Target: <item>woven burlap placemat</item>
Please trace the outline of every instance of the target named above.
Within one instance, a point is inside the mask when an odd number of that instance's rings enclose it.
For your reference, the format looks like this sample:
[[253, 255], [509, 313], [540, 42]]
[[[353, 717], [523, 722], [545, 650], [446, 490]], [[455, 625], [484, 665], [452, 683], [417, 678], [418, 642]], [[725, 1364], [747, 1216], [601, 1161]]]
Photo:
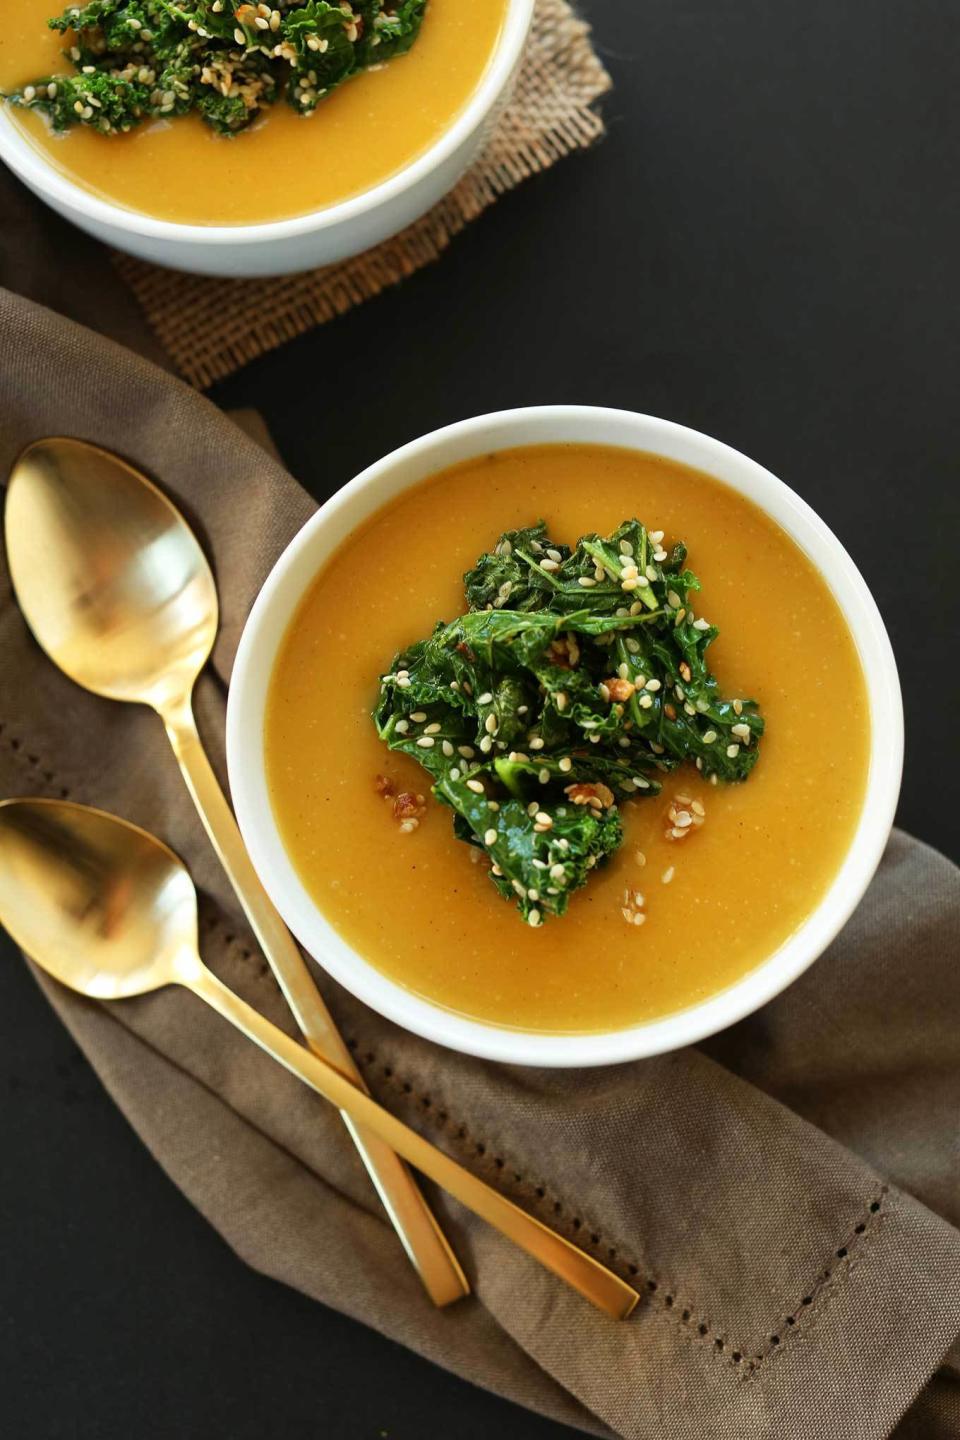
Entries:
[[539, 0], [515, 89], [483, 154], [452, 192], [416, 223], [369, 252], [309, 273], [258, 280], [223, 280], [180, 274], [119, 254], [114, 257], [118, 269], [133, 290], [154, 332], [177, 369], [192, 384], [203, 389], [264, 353], [372, 297], [440, 256], [455, 235], [505, 192], [578, 148], [586, 147], [603, 133], [602, 121], [591, 107], [610, 88], [611, 80], [591, 46], [589, 28], [564, 0]]

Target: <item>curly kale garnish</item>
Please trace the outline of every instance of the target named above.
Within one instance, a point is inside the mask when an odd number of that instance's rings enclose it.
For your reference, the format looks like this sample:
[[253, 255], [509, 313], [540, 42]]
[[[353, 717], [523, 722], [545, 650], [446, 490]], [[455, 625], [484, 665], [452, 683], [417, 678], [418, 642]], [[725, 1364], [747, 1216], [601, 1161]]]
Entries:
[[711, 782], [745, 780], [756, 762], [764, 723], [753, 700], [724, 699], [704, 657], [718, 631], [691, 608], [700, 581], [685, 565], [686, 547], [664, 548], [662, 532], [649, 532], [636, 520], [623, 523], [611, 536], [585, 535], [573, 549], [550, 540], [544, 523], [505, 533], [464, 577], [468, 612], [397, 655], [382, 681], [374, 720], [387, 746], [410, 754], [431, 774], [435, 799], [455, 810], [454, 833], [489, 856], [493, 881], [532, 926], [566, 911], [570, 896], [622, 841], [617, 800], [657, 795], [660, 776], [688, 760]]
[[417, 38], [428, 0], [361, 0], [337, 5], [323, 0], [277, 0], [275, 5], [238, 0], [90, 0], [85, 6], [72, 6], [47, 23], [74, 38], [65, 54], [75, 72], [44, 76], [5, 97], [14, 105], [43, 111], [58, 132], [81, 123], [107, 134], [126, 132], [150, 117], [175, 117], [195, 111], [219, 133], [230, 136], [245, 128], [281, 94], [300, 113], [308, 116], [333, 89], [371, 65], [383, 63], [407, 51]]

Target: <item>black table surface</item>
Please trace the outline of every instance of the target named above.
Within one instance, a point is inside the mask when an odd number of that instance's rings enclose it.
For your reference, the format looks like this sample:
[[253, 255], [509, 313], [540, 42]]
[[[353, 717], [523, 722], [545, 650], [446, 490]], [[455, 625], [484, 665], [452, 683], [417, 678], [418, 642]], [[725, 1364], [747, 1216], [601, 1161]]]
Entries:
[[[582, 5], [616, 85], [604, 104], [608, 138], [507, 196], [456, 241], [443, 259], [390, 293], [248, 367], [213, 394], [223, 406], [255, 405], [264, 413], [292, 470], [320, 498], [392, 447], [445, 422], [502, 407], [556, 401], [620, 405], [676, 419], [720, 437], [767, 465], [810, 501], [847, 546], [875, 593], [895, 644], [907, 708], [907, 755], [900, 823], [956, 857], [958, 836], [948, 800], [955, 763], [957, 516], [957, 256], [960, 252], [955, 0], [874, 0], [870, 7], [813, 0], [592, 0]], [[555, 1440], [572, 1433], [455, 1379], [364, 1328], [246, 1269], [168, 1181], [122, 1120], [6, 945], [0, 976], [1, 1151], [0, 1432], [11, 1440], [323, 1436], [333, 1440], [421, 1440], [428, 1436]]]

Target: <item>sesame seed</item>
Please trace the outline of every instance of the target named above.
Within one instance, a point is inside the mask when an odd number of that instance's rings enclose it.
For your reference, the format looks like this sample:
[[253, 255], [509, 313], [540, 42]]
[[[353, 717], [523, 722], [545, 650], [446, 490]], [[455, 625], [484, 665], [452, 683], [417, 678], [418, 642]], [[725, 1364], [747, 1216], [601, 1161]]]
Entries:
[[675, 823], [676, 828], [683, 830], [690, 827], [692, 823], [692, 816], [686, 811], [680, 811], [676, 813]]
[[459, 767], [452, 767], [450, 771], [450, 779], [454, 781], [459, 781], [461, 774]]
[[457, 748], [459, 754], [464, 758], [470, 760], [474, 758], [475, 752], [473, 748], [468, 745], [460, 745]]
[[468, 779], [466, 783], [469, 789], [476, 793], [481, 794], [485, 793], [483, 783], [475, 779]]
[[479, 748], [482, 754], [489, 754], [493, 747], [493, 738], [489, 735], [484, 735], [479, 742]]
[[578, 579], [578, 583], [585, 588], [591, 588], [595, 586], [597, 582], [596, 578], [588, 576], [580, 576]]
[[515, 879], [511, 882], [515, 891], [521, 898], [525, 898], [526, 893], [525, 888], [519, 880]]
[[645, 569], [645, 574], [648, 581], [653, 582], [658, 579], [658, 573], [656, 569], [653, 565], [647, 565]]
[[676, 609], [680, 607], [682, 603], [680, 596], [675, 590], [671, 589], [667, 593], [667, 597], [668, 603], [672, 608]]
[[397, 733], [406, 734], [409, 729], [409, 723], [407, 719], [401, 719], [396, 722], [394, 727]]
[[541, 785], [548, 783], [550, 778], [550, 770], [544, 767], [538, 773], [538, 780]]
[[408, 688], [411, 683], [410, 677], [405, 675], [403, 676], [398, 676], [397, 683], [400, 688]]
[[527, 898], [533, 901], [538, 901], [540, 897], [538, 889], [531, 888], [526, 891]]
[[429, 735], [433, 734], [434, 735], [439, 733], [442, 728], [440, 722], [434, 722], [425, 728], [424, 734]]
[[36, 88], [32, 85], [28, 85], [23, 90], [22, 95], [24, 100], [28, 103], [34, 100], [36, 96]]
[[634, 553], [633, 543], [626, 539], [622, 539], [619, 543], [619, 549], [621, 554], [628, 556], [632, 556]]
[[707, 730], [702, 737], [705, 744], [713, 744], [717, 738], [717, 732], [713, 729]]
[[618, 668], [618, 677], [625, 680], [629, 677], [630, 672], [629, 667], [626, 662], [622, 662]]
[[633, 782], [636, 787], [640, 789], [650, 789], [649, 782], [644, 777], [638, 776], [633, 776]]
[[485, 705], [491, 703], [493, 699], [492, 692], [486, 691], [476, 698], [479, 705]]
[[562, 712], [566, 709], [568, 702], [568, 697], [565, 691], [558, 691], [555, 698], [558, 711]]
[[636, 615], [641, 613], [643, 609], [643, 605], [641, 601], [636, 601], [632, 603], [629, 611], [630, 615]]
[[442, 751], [445, 757], [449, 758], [453, 756], [454, 752], [454, 748], [452, 744], [449, 740], [445, 739], [442, 742]]
[[663, 884], [668, 884], [673, 880], [675, 873], [675, 867], [671, 866], [663, 871], [661, 878]]
[[732, 703], [735, 714], [739, 716], [742, 714], [742, 701], [739, 699], [734, 699]]
[[547, 548], [547, 554], [550, 559], [558, 563], [561, 563], [563, 559], [562, 553], [554, 548]]
[[700, 800], [693, 800], [691, 803], [691, 807], [695, 814], [702, 817], [705, 816], [705, 808]]
[[540, 561], [540, 568], [547, 573], [553, 572], [559, 569], [559, 565], [557, 561], [548, 558]]
[[652, 708], [654, 702], [652, 696], [646, 693], [639, 696], [638, 701], [639, 707], [646, 710]]
[[554, 824], [552, 818], [546, 811], [538, 810], [535, 817], [537, 824], [544, 826], [549, 829]]
[[665, 550], [658, 548], [654, 553], [653, 558], [656, 562], [661, 563], [667, 559], [667, 553]]
[[550, 877], [556, 880], [564, 879], [566, 874], [564, 864], [557, 862], [550, 867]]
[[639, 587], [640, 583], [639, 579], [632, 577], [623, 580], [621, 583], [621, 589], [626, 592], [631, 592], [635, 590]]
[[634, 654], [640, 653], [641, 646], [637, 640], [632, 637], [628, 637], [625, 641], [625, 646], [629, 653]]
[[726, 753], [729, 758], [734, 758], [739, 754], [740, 746], [736, 743], [732, 743], [727, 746]]
[[498, 833], [496, 829], [490, 828], [484, 833], [484, 844], [491, 847], [497, 841]]
[[[427, 718], [427, 713], [421, 710], [410, 713], [410, 720], [416, 723], [423, 723]], [[398, 672], [402, 676], [407, 674], [407, 672]]]
[[542, 737], [536, 735], [529, 737], [528, 744], [530, 749], [536, 751], [543, 749], [545, 745], [545, 742]]
[[535, 928], [539, 926], [541, 922], [540, 911], [535, 908], [530, 910], [527, 918], [529, 925]]
[[646, 864], [646, 857], [643, 851], [639, 850], [635, 850], [635, 861], [639, 867], [643, 868]]
[[731, 726], [731, 732], [747, 742], [749, 742], [751, 735], [750, 727], [745, 723], [741, 723]]
[[527, 806], [527, 815], [532, 818], [538, 813], [539, 807], [539, 803], [535, 801], [529, 803]]
[[490, 735], [496, 734], [499, 723], [496, 715], [491, 713], [486, 718], [484, 723], [486, 731]]
[[239, 26], [234, 29], [234, 39], [238, 45], [246, 45], [246, 38], [245, 33]]
[[660, 530], [649, 532], [649, 539], [655, 544], [659, 545], [664, 536], [664, 532]]
[[694, 621], [694, 628], [701, 631], [709, 629], [711, 624], [703, 617], [700, 617]]
[[626, 579], [637, 578], [639, 572], [637, 564], [631, 562], [622, 566], [621, 573], [621, 578]]
[[647, 681], [645, 686], [646, 690], [655, 693], [661, 689], [661, 681], [656, 678], [652, 678]]
[[427, 749], [434, 747], [435, 742], [432, 736], [422, 736], [417, 739], [416, 744], [418, 747]]
[[569, 773], [572, 768], [572, 761], [570, 757], [562, 757], [559, 762], [559, 770], [564, 773]]

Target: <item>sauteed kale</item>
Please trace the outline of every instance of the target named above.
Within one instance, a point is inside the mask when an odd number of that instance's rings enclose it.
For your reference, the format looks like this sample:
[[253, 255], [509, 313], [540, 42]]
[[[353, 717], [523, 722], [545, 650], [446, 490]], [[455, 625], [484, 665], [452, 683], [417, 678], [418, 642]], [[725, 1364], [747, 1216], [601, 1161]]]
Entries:
[[662, 547], [663, 536], [632, 519], [608, 537], [585, 535], [572, 550], [548, 537], [545, 523], [505, 533], [464, 577], [468, 612], [397, 655], [382, 682], [374, 720], [386, 745], [412, 755], [432, 777], [434, 797], [454, 811], [454, 834], [490, 857], [492, 880], [532, 926], [565, 912], [571, 895], [622, 841], [618, 801], [657, 795], [661, 776], [688, 760], [713, 782], [745, 780], [756, 763], [764, 723], [753, 700], [724, 699], [704, 657], [718, 631], [691, 609], [700, 582], [686, 566], [686, 546]]
[[91, 0], [83, 6], [72, 6], [48, 22], [52, 29], [70, 33], [73, 41], [64, 53], [75, 73], [45, 75], [7, 97], [13, 104], [46, 111], [56, 131], [81, 123], [109, 135], [128, 131], [149, 117], [177, 117], [195, 111], [220, 134], [231, 135], [250, 125], [264, 107], [282, 97], [301, 114], [308, 115], [336, 86], [374, 64], [379, 65], [409, 50], [418, 35], [428, 0], [356, 0], [338, 5], [321, 0], [275, 0], [270, 4], [241, 0]]

